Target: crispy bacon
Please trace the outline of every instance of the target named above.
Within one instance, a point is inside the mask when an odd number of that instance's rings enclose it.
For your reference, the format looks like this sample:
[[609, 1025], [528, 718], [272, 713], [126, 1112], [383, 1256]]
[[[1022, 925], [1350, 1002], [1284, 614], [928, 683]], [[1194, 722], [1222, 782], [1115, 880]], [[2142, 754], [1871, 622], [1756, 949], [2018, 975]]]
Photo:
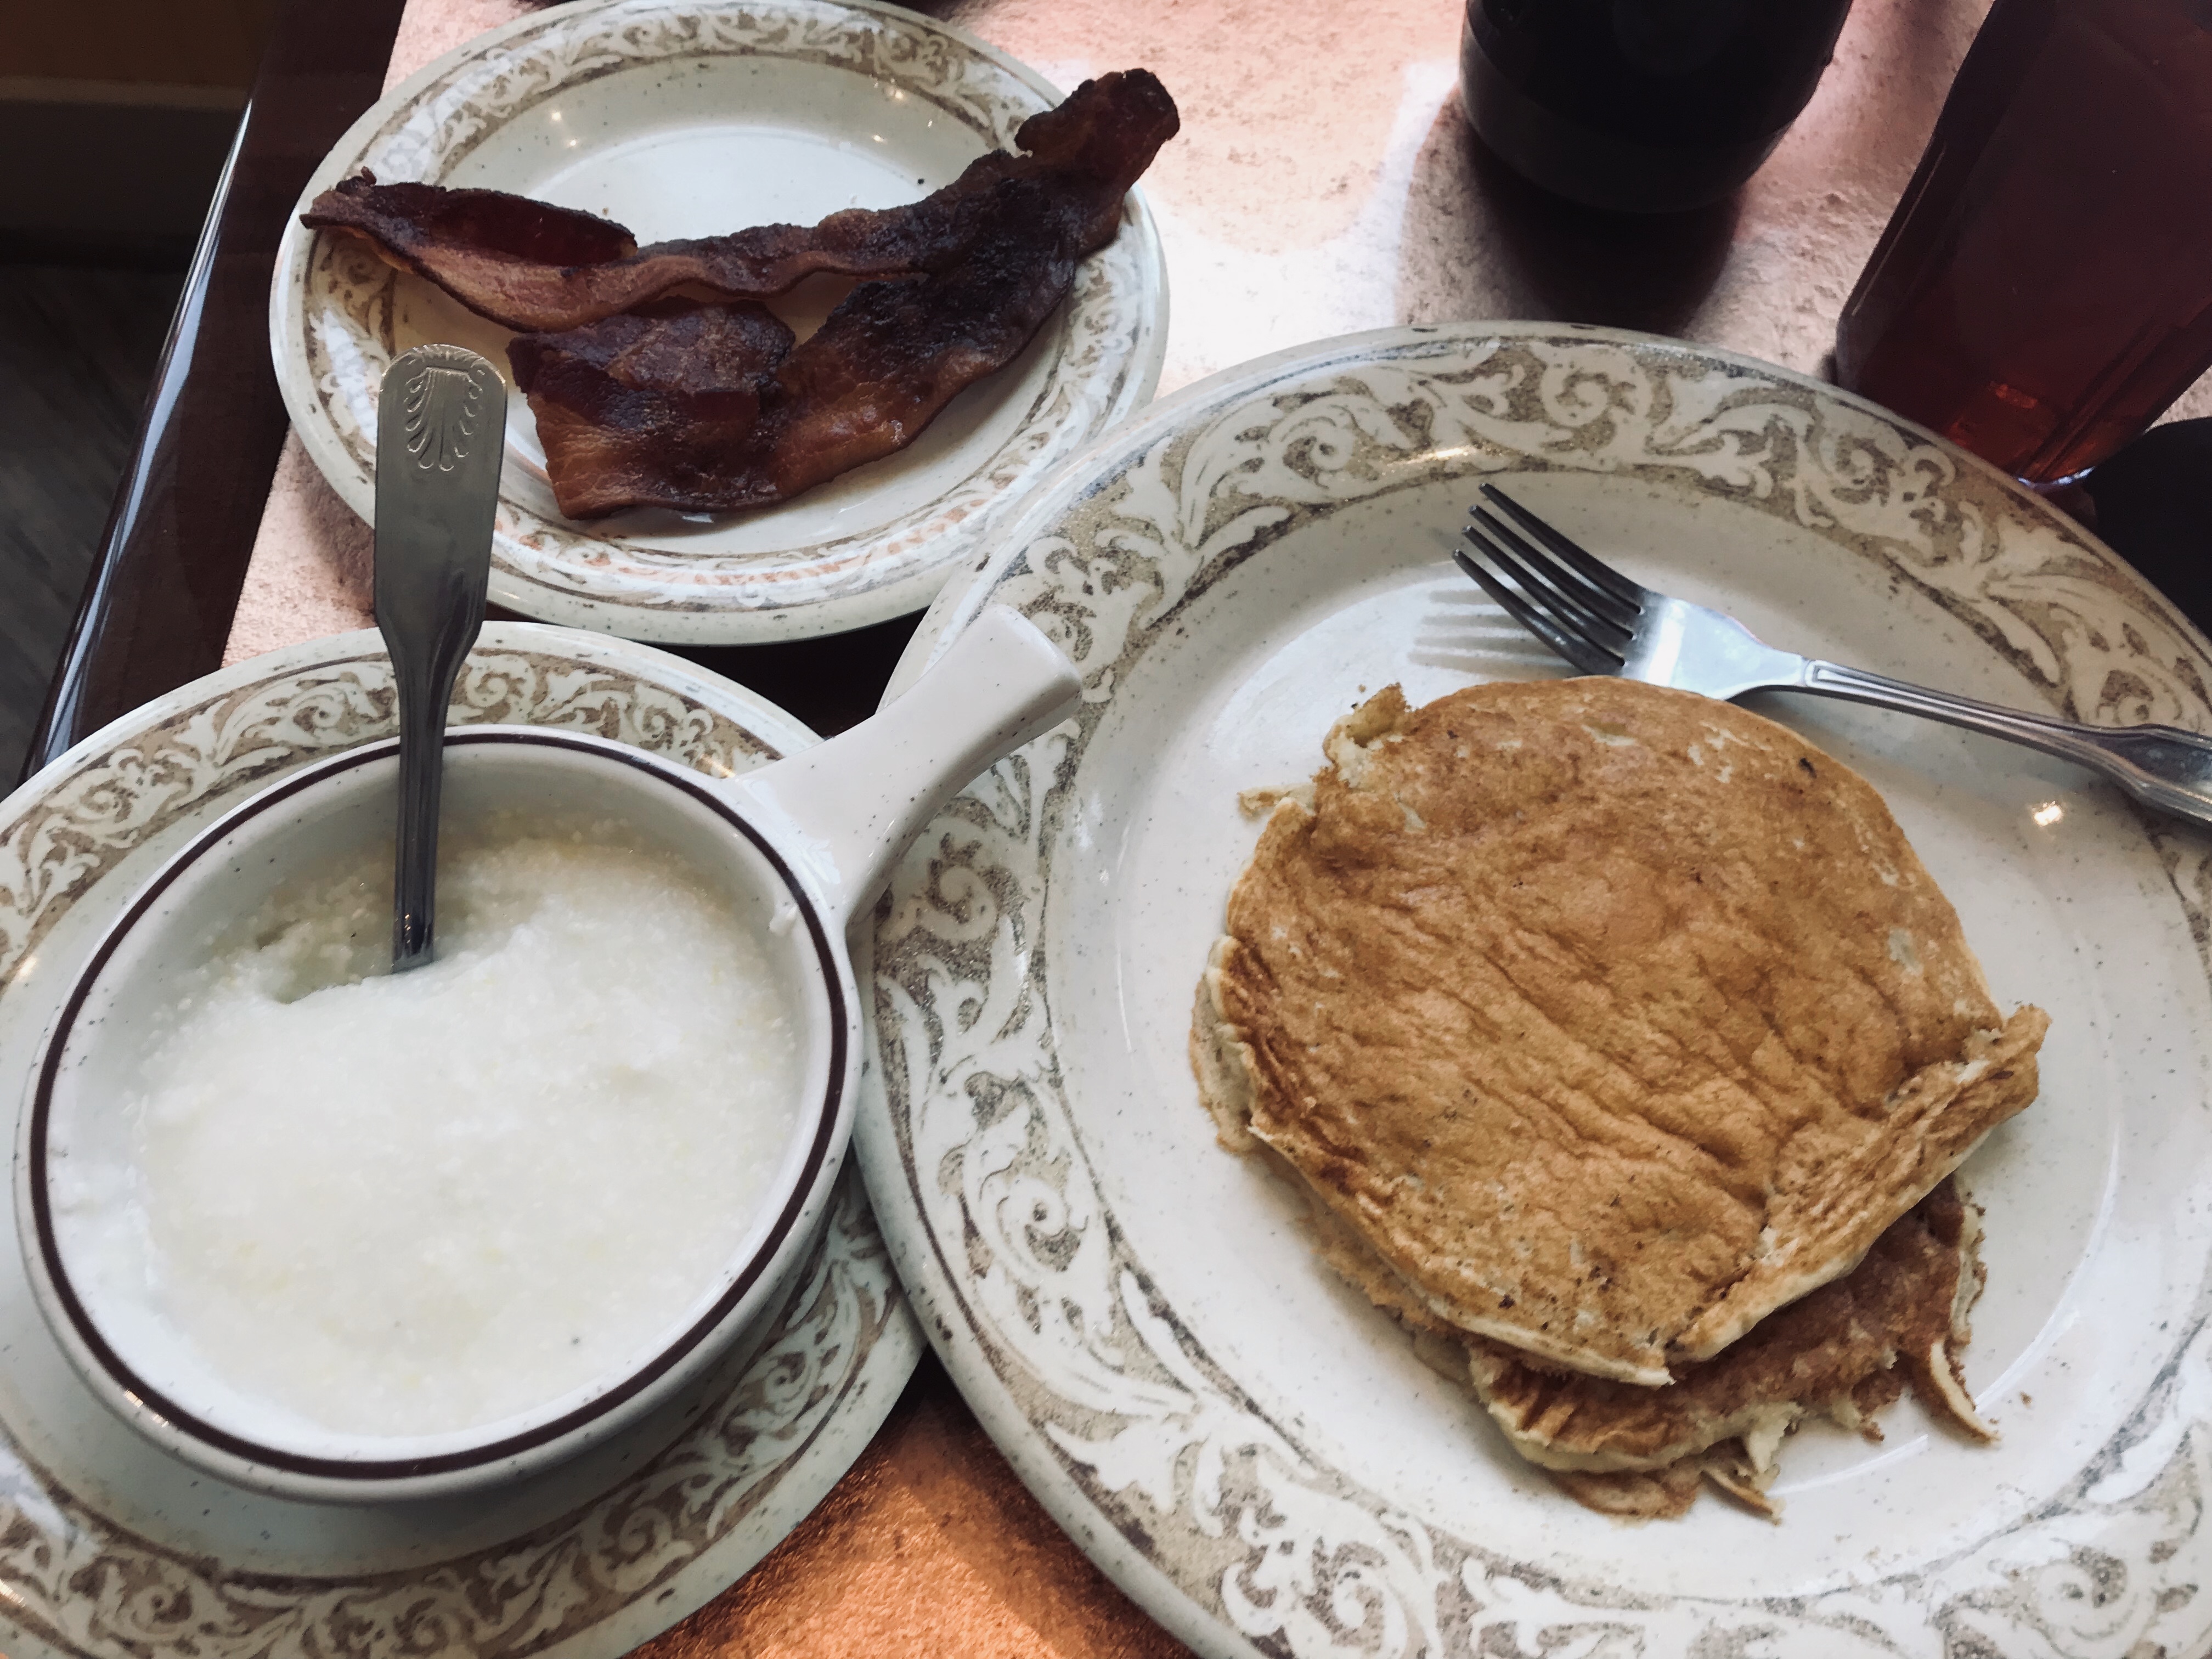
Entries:
[[[1016, 357], [1070, 289], [1078, 263], [1115, 234], [1123, 195], [1176, 125], [1173, 106], [1152, 76], [1139, 70], [1085, 84], [1062, 106], [1025, 124], [1019, 137], [1048, 166], [988, 156], [950, 191], [916, 205], [919, 229], [902, 239], [921, 275], [859, 285], [810, 339], [785, 352], [755, 305], [671, 303], [564, 331], [527, 335], [512, 343], [509, 358], [536, 416], [556, 498], [565, 515], [582, 520], [640, 505], [713, 511], [779, 501], [911, 442], [956, 393]], [[894, 210], [866, 216], [879, 247], [902, 241]]]
[[717, 492], [729, 456], [746, 453], [775, 371], [793, 346], [793, 332], [756, 301], [713, 305], [673, 298], [558, 336], [522, 336], [510, 343], [509, 356], [519, 384], [527, 389], [557, 498], [568, 517], [593, 516], [649, 498], [683, 507]]
[[319, 196], [301, 221], [310, 227], [337, 229], [368, 238], [386, 261], [426, 277], [495, 320], [505, 320], [470, 297], [496, 295], [510, 272], [604, 266], [636, 254], [635, 240], [625, 228], [602, 218], [495, 191], [450, 189], [417, 183], [379, 184], [367, 170]]
[[[479, 314], [520, 331], [568, 331], [647, 303], [678, 289], [726, 299], [756, 299], [781, 293], [815, 271], [873, 278], [942, 273], [1000, 216], [991, 204], [999, 189], [1024, 182], [1085, 191], [1093, 205], [1095, 246], [1111, 237], [1121, 196], [1179, 124], [1172, 100], [1149, 71], [1136, 70], [1085, 82], [1060, 106], [1029, 118], [1015, 135], [1025, 155], [994, 152], [972, 163], [954, 183], [919, 202], [890, 210], [846, 210], [811, 228], [775, 224], [707, 239], [668, 241], [637, 249], [626, 229], [603, 220], [494, 191], [454, 191], [422, 184], [380, 185], [366, 172], [317, 197], [301, 222], [368, 238], [388, 261], [429, 279]], [[1119, 178], [1109, 196], [1097, 188]]]

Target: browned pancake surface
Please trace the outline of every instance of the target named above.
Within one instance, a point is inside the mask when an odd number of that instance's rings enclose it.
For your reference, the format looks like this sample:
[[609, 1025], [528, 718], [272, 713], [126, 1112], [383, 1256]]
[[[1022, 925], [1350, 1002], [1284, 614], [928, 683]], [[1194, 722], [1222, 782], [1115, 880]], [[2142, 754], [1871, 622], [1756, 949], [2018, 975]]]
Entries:
[[1474, 1390], [1523, 1454], [1548, 1468], [1594, 1472], [1653, 1471], [1729, 1441], [1745, 1441], [1753, 1468], [1766, 1471], [1779, 1437], [1806, 1414], [1825, 1414], [1850, 1427], [1866, 1427], [1911, 1383], [1925, 1405], [1978, 1438], [1991, 1437], [1965, 1392], [1955, 1352], [1970, 1336], [1966, 1313], [1980, 1288], [1967, 1209], [1948, 1181], [1887, 1230], [1853, 1271], [1772, 1315], [1713, 1360], [1681, 1364], [1675, 1383], [1656, 1390], [1577, 1373], [1546, 1372], [1501, 1346], [1473, 1338], [1468, 1349]]
[[1715, 1356], [1767, 1314], [1844, 1273], [2002, 1120], [2034, 1098], [2042, 1012], [1998, 1011], [1951, 910], [1872, 787], [1784, 728], [1725, 703], [1609, 678], [1479, 686], [1411, 711], [1393, 686], [1338, 726], [1310, 805], [1286, 799], [1269, 819], [1201, 983], [1191, 1047], [1206, 1100], [1232, 1145], [1246, 1132], [1279, 1152], [1437, 1320], [1571, 1369], [1650, 1387], [1669, 1380], [1671, 1364]]
[[1926, 1408], [1976, 1439], [1994, 1439], [1966, 1391], [1958, 1355], [1972, 1338], [1969, 1313], [1986, 1276], [1978, 1259], [1979, 1217], [1948, 1179], [1882, 1234], [1856, 1268], [1770, 1316], [1713, 1360], [1680, 1364], [1675, 1382], [1655, 1389], [1552, 1367], [1437, 1319], [1380, 1257], [1314, 1195], [1316, 1248], [1326, 1263], [1406, 1327], [1431, 1367], [1473, 1389], [1516, 1450], [1587, 1506], [1626, 1518], [1647, 1519], [1683, 1514], [1707, 1481], [1770, 1516], [1778, 1511], [1765, 1496], [1782, 1438], [1808, 1417], [1825, 1417], [1879, 1441], [1875, 1416], [1899, 1399], [1908, 1384]]

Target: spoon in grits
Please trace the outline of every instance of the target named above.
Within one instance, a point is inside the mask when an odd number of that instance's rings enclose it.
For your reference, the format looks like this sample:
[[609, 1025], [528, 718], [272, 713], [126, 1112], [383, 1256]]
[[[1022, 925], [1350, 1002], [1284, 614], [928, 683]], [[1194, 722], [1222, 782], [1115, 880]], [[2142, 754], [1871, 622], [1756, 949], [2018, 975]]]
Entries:
[[406, 351], [395, 359], [381, 381], [375, 487], [374, 597], [375, 614], [390, 656], [399, 705], [399, 796], [394, 890], [393, 970], [399, 973], [433, 959], [435, 872], [447, 716], [456, 675], [483, 623], [504, 439], [506, 389], [490, 362], [460, 347], [434, 343]]

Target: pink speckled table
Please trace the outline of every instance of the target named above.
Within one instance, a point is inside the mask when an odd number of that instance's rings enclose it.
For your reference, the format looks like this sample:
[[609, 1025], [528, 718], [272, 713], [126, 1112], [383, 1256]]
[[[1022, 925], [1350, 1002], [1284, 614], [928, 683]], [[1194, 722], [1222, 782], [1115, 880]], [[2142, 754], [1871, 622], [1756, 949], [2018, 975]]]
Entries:
[[[1167, 248], [1173, 300], [1163, 392], [1257, 355], [1320, 337], [1400, 323], [1496, 316], [1611, 324], [1680, 335], [1817, 373], [1829, 351], [1838, 310], [1916, 161], [1987, 0], [1858, 0], [1817, 96], [1765, 167], [1732, 202], [1672, 220], [1626, 221], [1568, 210], [1522, 185], [1474, 145], [1454, 89], [1460, 13], [1455, 0], [1374, 0], [1358, 7], [1291, 6], [1279, 0], [932, 0], [921, 8], [1024, 58], [1065, 87], [1094, 72], [1142, 64], [1156, 71], [1178, 99], [1185, 125], [1145, 180]], [[1014, 1480], [933, 1361], [927, 1362], [873, 1445], [820, 1510], [744, 1580], [649, 1647], [661, 1659], [735, 1655], [1151, 1656], [1182, 1650], [1085, 1561]], [[228, 647], [230, 659], [369, 622], [368, 532], [325, 486], [294, 440], [280, 464]], [[526, 9], [520, 0], [410, 0], [391, 65], [390, 82]], [[2212, 414], [2210, 376], [2172, 414]]]
[[[1682, 336], [1816, 373], [1831, 348], [1837, 313], [1921, 150], [1987, 0], [1858, 0], [1814, 100], [1765, 166], [1734, 200], [1696, 214], [1644, 222], [1567, 210], [1509, 174], [1473, 141], [1454, 95], [1460, 9], [1449, 0], [1375, 0], [1358, 7], [1291, 6], [1278, 0], [931, 0], [919, 8], [1022, 57], [1062, 86], [1112, 67], [1152, 67], [1176, 95], [1185, 124], [1145, 180], [1168, 251], [1172, 301], [1163, 393], [1261, 353], [1325, 336], [1399, 323], [1498, 316], [1606, 323]], [[320, 482], [295, 440], [281, 461], [226, 653], [228, 660], [369, 622], [367, 531]], [[530, 8], [522, 0], [410, 0], [387, 82]], [[2206, 377], [2172, 414], [2212, 414], [2212, 377]]]

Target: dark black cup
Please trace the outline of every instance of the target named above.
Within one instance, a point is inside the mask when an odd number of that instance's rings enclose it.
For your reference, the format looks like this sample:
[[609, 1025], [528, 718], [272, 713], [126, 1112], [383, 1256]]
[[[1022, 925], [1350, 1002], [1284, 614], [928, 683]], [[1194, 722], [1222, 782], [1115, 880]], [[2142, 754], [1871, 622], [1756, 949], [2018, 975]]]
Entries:
[[1541, 187], [1589, 206], [1629, 212], [1668, 212], [1703, 206], [1731, 192], [1758, 168], [1808, 100], [1830, 58], [1850, 0], [1468, 0], [1462, 49], [1461, 88], [1469, 119], [1485, 143], [1515, 170]]

